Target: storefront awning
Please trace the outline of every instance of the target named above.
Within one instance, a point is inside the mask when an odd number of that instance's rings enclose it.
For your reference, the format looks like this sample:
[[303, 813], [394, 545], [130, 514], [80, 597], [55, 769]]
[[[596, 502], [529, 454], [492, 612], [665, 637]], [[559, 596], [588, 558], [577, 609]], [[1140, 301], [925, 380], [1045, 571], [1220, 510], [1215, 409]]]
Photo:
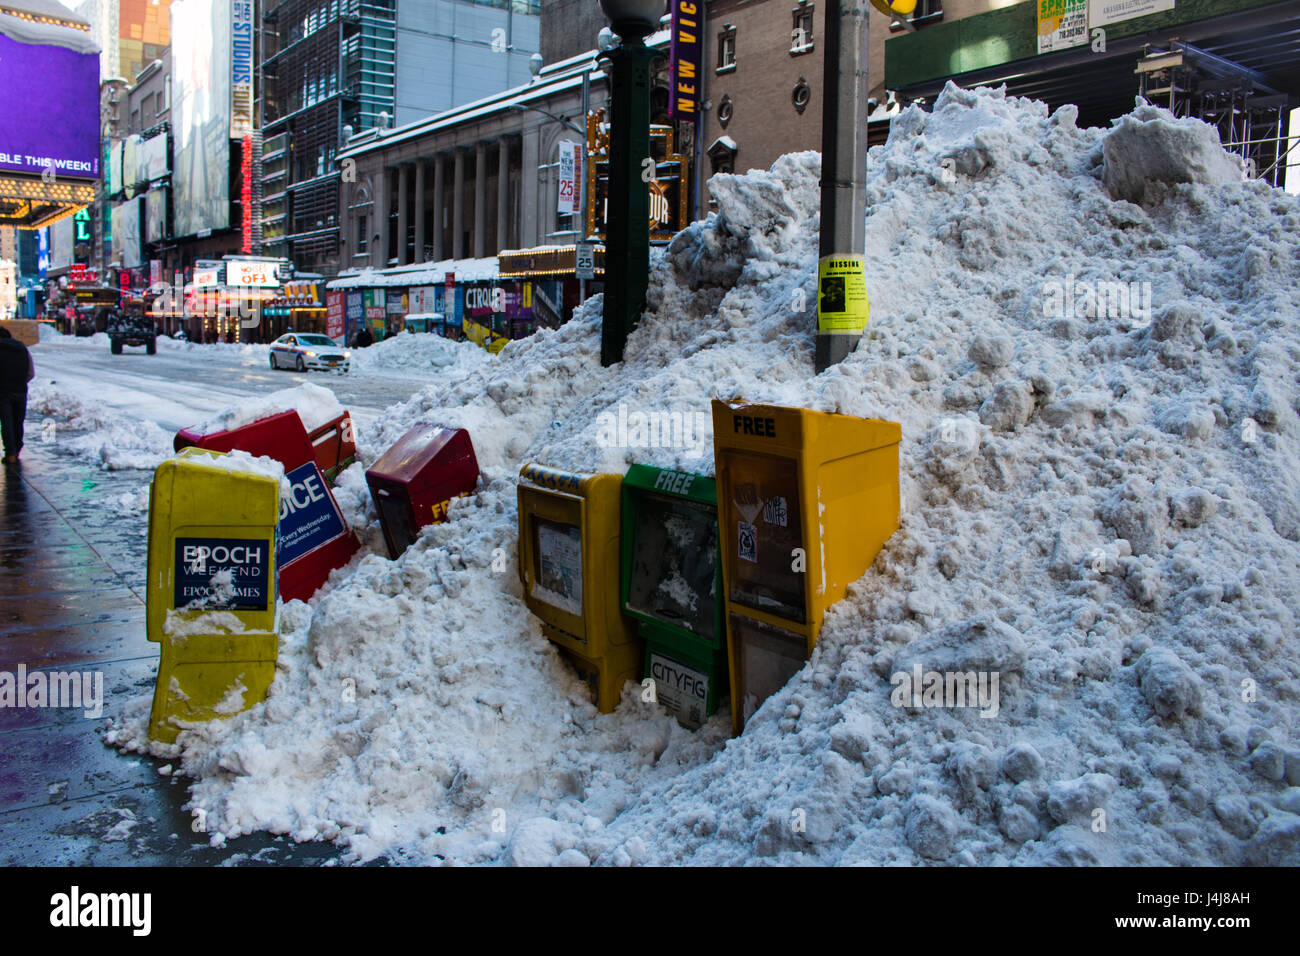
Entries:
[[0, 224], [32, 229], [47, 226], [94, 202], [94, 188], [92, 183], [56, 180], [48, 182], [38, 177], [15, 175], [0, 175]]
[[[503, 250], [498, 254], [500, 278], [554, 278], [574, 275], [576, 268], [576, 245], [563, 246], [548, 246], [517, 250]], [[594, 273], [598, 276], [603, 276], [605, 263], [605, 247], [597, 243], [594, 247]]]

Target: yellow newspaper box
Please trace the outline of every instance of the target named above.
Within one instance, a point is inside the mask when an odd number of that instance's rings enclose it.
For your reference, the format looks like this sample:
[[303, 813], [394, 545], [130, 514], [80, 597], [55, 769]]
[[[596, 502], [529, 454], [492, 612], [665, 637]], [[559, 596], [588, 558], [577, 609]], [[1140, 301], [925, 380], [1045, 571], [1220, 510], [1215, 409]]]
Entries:
[[276, 532], [279, 515], [280, 478], [265, 460], [189, 448], [157, 467], [150, 494], [146, 636], [160, 644], [160, 660], [149, 726], [150, 738], [173, 743], [181, 728], [177, 721], [201, 722], [238, 713], [263, 700], [274, 676], [278, 647], [276, 628]]
[[638, 679], [643, 649], [633, 623], [622, 615], [620, 596], [621, 475], [611, 474], [580, 474], [563, 472], [529, 463], [522, 468], [518, 489], [519, 541], [519, 569], [526, 605], [542, 620], [544, 633], [573, 661], [582, 676], [594, 687], [597, 708], [604, 714], [615, 710], [625, 681]]
[[899, 523], [899, 423], [792, 408], [715, 400], [712, 405], [720, 540], [722, 551], [733, 722], [736, 733], [767, 697], [782, 687], [803, 665], [815, 645], [826, 609], [845, 595], [848, 585], [863, 574]]

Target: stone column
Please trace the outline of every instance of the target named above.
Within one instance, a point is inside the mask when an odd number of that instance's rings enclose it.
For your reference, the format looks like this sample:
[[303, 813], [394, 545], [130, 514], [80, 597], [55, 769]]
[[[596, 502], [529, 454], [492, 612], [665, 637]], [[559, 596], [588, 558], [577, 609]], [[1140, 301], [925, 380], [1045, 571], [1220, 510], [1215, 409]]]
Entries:
[[484, 140], [476, 143], [475, 170], [475, 206], [473, 252], [475, 258], [483, 258], [486, 254], [486, 209], [487, 187], [486, 166], [487, 144]]
[[443, 157], [440, 153], [434, 157], [434, 189], [433, 212], [433, 261], [439, 261], [445, 258], [444, 235], [444, 205], [445, 201], [444, 190], [444, 178], [445, 162]]
[[411, 170], [409, 164], [403, 163], [398, 170], [398, 184], [397, 213], [398, 217], [397, 258], [397, 265], [405, 265], [409, 263], [408, 252], [408, 236], [410, 224], [410, 174]]
[[522, 138], [521, 187], [521, 229], [519, 239], [520, 246], [526, 248], [538, 245], [539, 137], [538, 127], [534, 126], [524, 130]]
[[508, 214], [509, 198], [509, 167], [510, 141], [508, 137], [501, 137], [498, 142], [498, 162], [496, 243], [498, 252], [509, 247], [509, 218]]
[[415, 194], [414, 198], [415, 234], [414, 263], [420, 263], [426, 261], [425, 251], [426, 239], [426, 210], [425, 195], [426, 163], [421, 159], [416, 161], [415, 174]]
[[387, 265], [389, 236], [389, 216], [390, 210], [389, 181], [390, 171], [383, 166], [375, 175], [372, 212], [374, 221], [370, 228], [371, 266], [384, 269]]
[[453, 195], [452, 199], [453, 213], [451, 253], [453, 259], [462, 259], [465, 255], [463, 236], [464, 230], [464, 151], [458, 147], [454, 152]]

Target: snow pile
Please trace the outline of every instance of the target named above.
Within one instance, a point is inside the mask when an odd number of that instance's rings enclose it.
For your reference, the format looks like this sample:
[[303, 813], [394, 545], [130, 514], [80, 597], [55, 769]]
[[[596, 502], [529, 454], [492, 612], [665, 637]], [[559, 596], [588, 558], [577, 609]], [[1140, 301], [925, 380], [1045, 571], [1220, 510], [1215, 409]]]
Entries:
[[96, 332], [88, 336], [65, 335], [52, 326], [42, 325], [40, 337], [40, 342], [48, 342], [66, 348], [87, 348], [102, 349], [107, 353], [110, 346], [109, 336], [104, 332]]
[[[177, 339], [165, 334], [158, 334], [156, 341], [157, 350], [161, 353], [192, 353], [196, 350], [208, 351], [218, 350], [238, 358], [241, 364], [248, 366], [262, 366], [267, 364], [269, 346], [264, 344], [246, 343], [210, 343], [206, 344]], [[92, 350], [101, 350], [108, 354], [110, 347], [109, 336], [104, 332], [96, 332], [89, 336], [65, 335], [49, 324], [43, 322], [39, 328], [40, 342], [63, 348], [82, 348]], [[143, 353], [143, 347], [124, 346], [137, 352]]]
[[191, 427], [190, 431], [201, 436], [244, 426], [264, 418], [290, 410], [296, 411], [304, 426], [309, 432], [339, 417], [345, 410], [331, 389], [310, 383], [303, 384], [241, 401]]
[[244, 366], [262, 366], [268, 363], [269, 346], [265, 344], [249, 343], [198, 343], [193, 341], [177, 339], [167, 335], [159, 335], [157, 339], [157, 347], [160, 352], [181, 353], [193, 353], [197, 350], [200, 354], [213, 352], [223, 353], [237, 357]]
[[229, 452], [199, 455], [194, 455], [188, 460], [192, 465], [212, 470], [251, 475], [275, 479], [278, 483], [282, 494], [289, 494], [290, 488], [282, 463], [268, 456], [255, 456], [243, 450], [236, 449]]
[[492, 354], [470, 342], [458, 342], [433, 333], [401, 333], [387, 338], [368, 347], [352, 350], [350, 362], [354, 370], [381, 372], [389, 370], [424, 372], [432, 379], [446, 385], [452, 378], [459, 378], [493, 359]]
[[1164, 110], [1144, 104], [1122, 119], [1104, 141], [1105, 183], [1113, 199], [1141, 202], [1159, 198], [1170, 184], [1199, 183], [1219, 185], [1241, 182], [1244, 176], [1241, 158], [1223, 151], [1216, 129], [1190, 117], [1175, 119]]
[[[1178, 174], [1167, 114], [1141, 109], [1114, 131], [1075, 128], [1075, 111], [949, 86], [930, 114], [909, 108], [869, 159], [868, 255], [873, 319], [857, 353], [819, 377], [811, 369], [819, 163], [812, 153], [784, 157], [769, 171], [712, 179], [719, 214], [684, 231], [654, 263], [649, 308], [618, 369], [598, 367], [598, 298], [563, 329], [514, 344], [460, 381], [430, 387], [360, 436], [364, 457], [386, 447], [417, 420], [469, 426], [484, 473], [479, 488], [395, 562], [373, 554], [339, 573], [313, 603], [284, 606], [280, 672], [265, 706], [182, 734], [174, 748], [146, 742], [147, 695], [107, 740], [178, 759], [216, 841], [255, 829], [342, 842], [360, 859], [575, 865], [686, 862], [1202, 864], [1294, 862], [1300, 850], [1300, 751], [1297, 747], [1300, 594], [1300, 324], [1292, 294], [1300, 277], [1300, 201], [1261, 184]], [[904, 520], [873, 566], [828, 615], [813, 659], [726, 744], [725, 713], [690, 735], [627, 688], [617, 713], [600, 717], [521, 603], [516, 573], [515, 475], [523, 460], [572, 469], [615, 468], [634, 461], [712, 471], [695, 443], [610, 442], [610, 415], [700, 411], [715, 394], [901, 421]], [[996, 707], [943, 707], [936, 695], [895, 693], [912, 670], [981, 673]], [[1134, 203], [1107, 194], [1107, 158], [1128, 168], [1169, 169], [1166, 185]]]
[[56, 444], [59, 449], [89, 460], [106, 470], [144, 469], [151, 470], [173, 453], [173, 436], [151, 421], [121, 415], [87, 402], [77, 395], [56, 386], [53, 382], [36, 379], [29, 388], [28, 399], [29, 418], [34, 413], [45, 417], [36, 428], [29, 420], [26, 438], [29, 443], [37, 441]]

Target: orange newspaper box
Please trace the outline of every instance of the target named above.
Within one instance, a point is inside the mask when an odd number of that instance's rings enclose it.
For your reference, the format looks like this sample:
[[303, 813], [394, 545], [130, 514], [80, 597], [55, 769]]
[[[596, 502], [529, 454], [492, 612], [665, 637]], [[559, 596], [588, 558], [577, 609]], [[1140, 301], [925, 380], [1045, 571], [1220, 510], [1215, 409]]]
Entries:
[[720, 543], [722, 554], [734, 732], [738, 732], [761, 703], [800, 670], [815, 646], [826, 609], [844, 596], [849, 585], [864, 573], [899, 523], [899, 446], [902, 431], [899, 423], [793, 408], [714, 400], [712, 404]]

